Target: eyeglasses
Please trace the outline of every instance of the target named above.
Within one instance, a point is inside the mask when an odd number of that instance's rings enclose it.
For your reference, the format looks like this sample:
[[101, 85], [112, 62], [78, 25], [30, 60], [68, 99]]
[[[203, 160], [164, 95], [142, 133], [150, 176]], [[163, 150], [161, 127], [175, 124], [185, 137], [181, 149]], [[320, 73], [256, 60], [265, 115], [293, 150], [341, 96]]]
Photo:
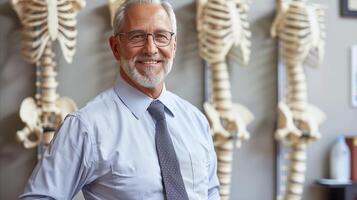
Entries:
[[148, 37], [148, 35], [152, 35], [154, 43], [157, 47], [164, 47], [169, 45], [174, 34], [173, 32], [165, 31], [159, 31], [152, 33], [147, 33], [144, 31], [129, 31], [131, 32], [123, 33], [118, 33], [119, 39], [122, 41], [124, 39], [128, 42], [128, 46], [131, 47], [141, 47], [145, 45]]

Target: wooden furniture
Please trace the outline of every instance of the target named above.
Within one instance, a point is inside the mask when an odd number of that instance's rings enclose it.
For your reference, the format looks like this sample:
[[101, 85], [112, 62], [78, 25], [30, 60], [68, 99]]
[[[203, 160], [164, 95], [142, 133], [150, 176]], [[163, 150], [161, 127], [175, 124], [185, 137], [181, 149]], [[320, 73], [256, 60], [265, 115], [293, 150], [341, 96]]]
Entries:
[[328, 199], [326, 200], [357, 200], [357, 182], [343, 183], [337, 183], [329, 182], [331, 183], [326, 182], [323, 180], [318, 180], [316, 183], [321, 186], [327, 188], [328, 194]]

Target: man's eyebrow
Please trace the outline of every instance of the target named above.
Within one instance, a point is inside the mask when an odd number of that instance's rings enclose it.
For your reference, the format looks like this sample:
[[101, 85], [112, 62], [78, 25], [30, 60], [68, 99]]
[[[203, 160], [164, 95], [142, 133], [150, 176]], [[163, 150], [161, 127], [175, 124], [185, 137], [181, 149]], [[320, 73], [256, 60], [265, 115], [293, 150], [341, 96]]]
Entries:
[[146, 32], [144, 30], [140, 29], [133, 29], [129, 31], [128, 30], [128, 34], [130, 32]]
[[160, 29], [156, 29], [154, 32], [167, 31], [171, 31], [166, 29], [161, 28]]
[[[170, 30], [162, 28], [158, 28], [160, 29], [155, 29], [154, 32], [158, 32], [167, 31], [172, 32]], [[145, 32], [145, 33], [147, 32], [142, 29], [133, 29], [127, 32]]]

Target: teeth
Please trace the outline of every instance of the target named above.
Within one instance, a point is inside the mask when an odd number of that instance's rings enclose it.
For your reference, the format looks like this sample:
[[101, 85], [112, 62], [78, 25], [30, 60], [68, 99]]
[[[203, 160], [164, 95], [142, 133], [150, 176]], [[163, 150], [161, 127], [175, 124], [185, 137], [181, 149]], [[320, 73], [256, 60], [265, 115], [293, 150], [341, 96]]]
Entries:
[[143, 61], [144, 64], [156, 64], [158, 62], [156, 61]]

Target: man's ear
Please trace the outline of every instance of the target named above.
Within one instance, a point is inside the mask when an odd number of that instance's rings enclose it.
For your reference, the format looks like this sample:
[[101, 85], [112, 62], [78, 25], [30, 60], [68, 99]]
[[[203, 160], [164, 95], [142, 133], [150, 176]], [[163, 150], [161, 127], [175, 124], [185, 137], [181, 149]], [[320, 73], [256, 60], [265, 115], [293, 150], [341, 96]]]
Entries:
[[116, 59], [116, 60], [120, 60], [120, 45], [118, 41], [115, 36], [111, 36], [109, 39], [109, 43], [113, 54]]

